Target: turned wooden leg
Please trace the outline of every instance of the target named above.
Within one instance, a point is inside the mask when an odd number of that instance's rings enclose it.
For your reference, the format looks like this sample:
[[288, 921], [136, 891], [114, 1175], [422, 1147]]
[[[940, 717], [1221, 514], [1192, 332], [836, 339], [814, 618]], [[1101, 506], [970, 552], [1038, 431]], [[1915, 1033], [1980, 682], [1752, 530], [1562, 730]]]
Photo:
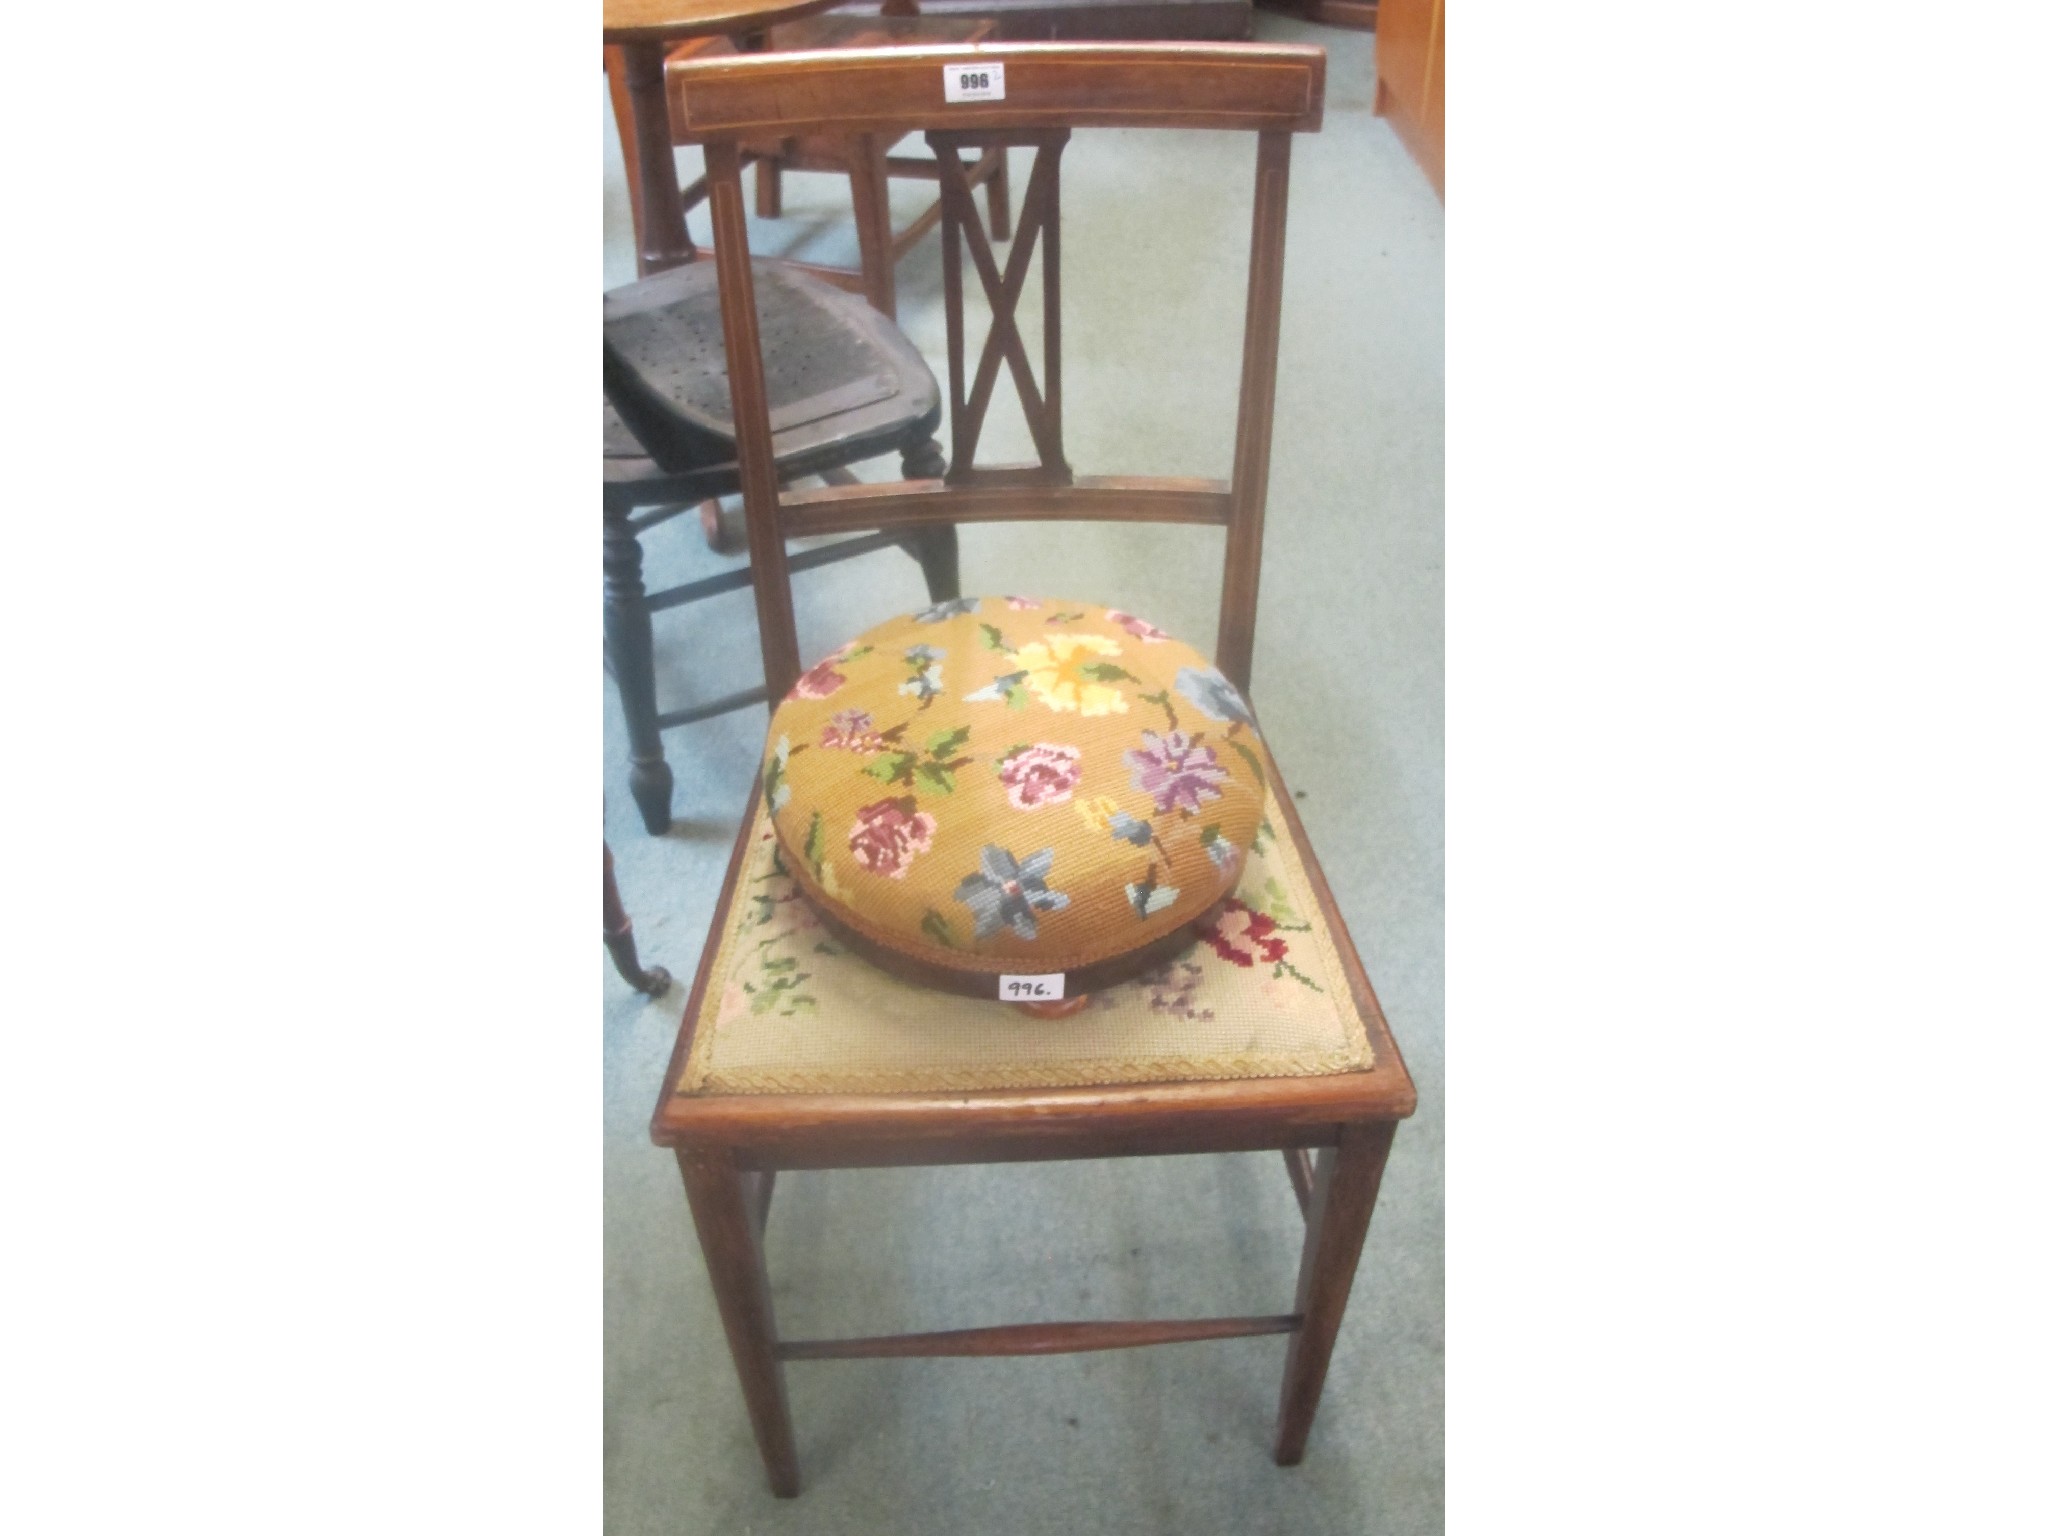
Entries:
[[630, 920], [624, 910], [616, 885], [612, 857], [607, 843], [604, 847], [604, 942], [616, 968], [630, 986], [649, 997], [661, 997], [673, 982], [670, 972], [659, 966], [643, 969], [639, 963]]
[[988, 146], [981, 151], [984, 156], [992, 155], [996, 157], [995, 168], [986, 183], [989, 238], [994, 241], [1009, 241], [1012, 237], [1009, 191], [1009, 163], [1007, 146]]
[[844, 142], [858, 239], [865, 296], [872, 307], [895, 319], [895, 296], [893, 272], [893, 237], [890, 219], [886, 147], [876, 135], [858, 135]]
[[795, 1497], [799, 1490], [799, 1477], [782, 1364], [778, 1357], [773, 1313], [754, 1212], [742, 1174], [726, 1152], [679, 1148], [676, 1155], [707, 1267], [771, 1490], [779, 1497]]
[[[918, 562], [925, 578], [930, 601], [936, 603], [960, 597], [959, 547], [956, 527], [951, 524], [934, 524], [911, 528], [903, 536], [903, 546]], [[905, 480], [941, 479], [947, 470], [944, 457], [934, 441], [926, 439], [905, 450], [902, 459]]]
[[1314, 1173], [1295, 1309], [1305, 1320], [1290, 1340], [1284, 1373], [1274, 1459], [1283, 1467], [1298, 1464], [1304, 1452], [1370, 1220], [1395, 1127], [1392, 1121], [1344, 1126], [1335, 1147], [1320, 1149]]
[[641, 551], [635, 530], [624, 515], [606, 514], [604, 541], [605, 596], [604, 601], [605, 653], [625, 717], [631, 755], [629, 786], [648, 832], [659, 835], [669, 829], [673, 776], [663, 756], [655, 692], [651, 627], [641, 575]]

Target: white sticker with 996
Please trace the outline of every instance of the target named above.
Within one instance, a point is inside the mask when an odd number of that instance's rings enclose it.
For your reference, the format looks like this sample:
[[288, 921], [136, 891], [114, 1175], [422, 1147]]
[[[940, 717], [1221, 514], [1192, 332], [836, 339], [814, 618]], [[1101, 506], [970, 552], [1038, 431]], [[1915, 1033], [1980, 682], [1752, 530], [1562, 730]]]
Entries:
[[1000, 62], [977, 63], [950, 63], [942, 66], [945, 102], [950, 103], [1004, 100], [1004, 65]]
[[999, 980], [999, 998], [1005, 1001], [1018, 1002], [1064, 1000], [1065, 973], [1035, 975], [1002, 975]]

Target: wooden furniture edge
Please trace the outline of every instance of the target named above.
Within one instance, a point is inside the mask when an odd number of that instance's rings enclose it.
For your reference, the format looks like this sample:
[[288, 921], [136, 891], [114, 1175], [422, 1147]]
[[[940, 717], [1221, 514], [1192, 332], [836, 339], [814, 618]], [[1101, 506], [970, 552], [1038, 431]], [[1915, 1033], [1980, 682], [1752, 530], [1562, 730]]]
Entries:
[[[1189, 1151], [1327, 1145], [1336, 1124], [1406, 1118], [1416, 1109], [1416, 1091], [1277, 767], [1272, 787], [1329, 926], [1375, 1057], [1364, 1072], [1070, 1088], [886, 1094], [676, 1094], [694, 1037], [715, 955], [746, 860], [760, 793], [758, 776], [750, 793], [649, 1131], [657, 1146], [716, 1145], [757, 1150], [763, 1167], [842, 1166], [918, 1161], [994, 1161]], [[932, 1158], [933, 1143], [962, 1142], [958, 1157]]]
[[[927, 130], [1129, 127], [1320, 131], [1325, 89], [1325, 53], [1314, 45], [1262, 43], [994, 43], [754, 54], [687, 60], [670, 66], [666, 84], [676, 135], [698, 142], [731, 142], [777, 135], [899, 133]], [[938, 67], [965, 62], [1000, 63], [1006, 70], [1006, 94], [1001, 100], [946, 103]]]

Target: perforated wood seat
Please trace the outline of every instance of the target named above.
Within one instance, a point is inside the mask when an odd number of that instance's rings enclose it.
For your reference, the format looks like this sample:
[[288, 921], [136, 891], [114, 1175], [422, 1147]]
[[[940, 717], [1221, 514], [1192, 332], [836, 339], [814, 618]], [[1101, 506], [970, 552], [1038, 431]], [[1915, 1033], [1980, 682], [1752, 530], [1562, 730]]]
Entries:
[[[781, 263], [762, 259], [752, 264], [776, 464], [785, 479], [911, 446], [929, 439], [941, 419], [940, 393], [929, 367], [898, 329], [859, 298]], [[696, 262], [642, 279], [604, 294], [605, 389], [608, 408], [662, 470], [672, 473], [733, 461], [735, 433], [716, 268]], [[615, 437], [607, 420], [607, 462], [613, 462]]]

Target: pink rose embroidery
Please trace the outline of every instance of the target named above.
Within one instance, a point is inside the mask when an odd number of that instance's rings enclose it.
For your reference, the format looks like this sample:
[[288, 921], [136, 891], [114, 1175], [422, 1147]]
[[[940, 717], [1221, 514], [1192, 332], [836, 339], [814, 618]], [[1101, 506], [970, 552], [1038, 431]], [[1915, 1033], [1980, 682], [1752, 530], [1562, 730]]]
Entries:
[[1069, 801], [1080, 781], [1080, 751], [1074, 747], [1049, 744], [1038, 744], [1021, 749], [1002, 760], [998, 766], [999, 779], [1007, 786], [1009, 801], [1016, 809], [1028, 810]]
[[1041, 600], [1033, 598], [1010, 596], [1005, 599], [1010, 609], [1020, 611], [1040, 610], [1044, 606]]
[[907, 798], [881, 800], [860, 809], [847, 840], [856, 862], [871, 873], [901, 880], [914, 855], [929, 851], [937, 824], [932, 814], [915, 811], [915, 800]]
[[1146, 643], [1154, 643], [1171, 638], [1164, 630], [1122, 611], [1111, 609], [1106, 612], [1107, 620], [1122, 627], [1129, 633]]

